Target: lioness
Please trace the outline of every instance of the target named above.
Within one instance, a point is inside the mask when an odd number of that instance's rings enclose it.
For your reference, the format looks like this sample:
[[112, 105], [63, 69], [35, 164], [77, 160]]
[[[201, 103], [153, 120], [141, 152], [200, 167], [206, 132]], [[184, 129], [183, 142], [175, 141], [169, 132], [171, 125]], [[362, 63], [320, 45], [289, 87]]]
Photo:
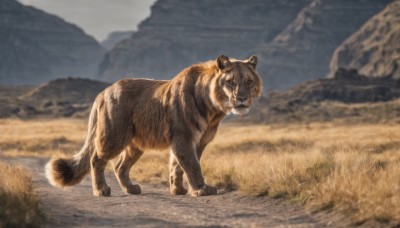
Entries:
[[72, 158], [60, 158], [49, 161], [46, 166], [46, 175], [51, 184], [58, 187], [77, 185], [90, 170], [91, 172], [93, 195], [98, 196], [109, 196], [112, 192], [105, 179], [104, 170], [109, 160], [120, 154], [119, 160], [115, 166], [115, 173], [121, 187], [127, 194], [141, 194], [140, 185], [132, 184], [129, 178], [129, 171], [146, 149], [161, 149], [170, 148], [170, 192], [174, 195], [184, 195], [188, 192], [183, 185], [183, 174], [186, 173], [189, 183], [189, 191], [192, 196], [200, 196], [216, 194], [218, 189], [205, 184], [200, 165], [199, 160], [206, 145], [214, 138], [220, 121], [229, 113], [238, 114], [244, 114], [248, 112], [255, 98], [260, 97], [262, 90], [262, 81], [256, 70], [257, 57], [253, 56], [244, 61], [234, 60], [222, 55], [215, 60], [193, 65], [185, 69], [170, 81], [139, 79], [123, 79], [113, 84], [98, 95], [91, 110], [88, 126], [88, 134], [84, 145], [80, 152]]

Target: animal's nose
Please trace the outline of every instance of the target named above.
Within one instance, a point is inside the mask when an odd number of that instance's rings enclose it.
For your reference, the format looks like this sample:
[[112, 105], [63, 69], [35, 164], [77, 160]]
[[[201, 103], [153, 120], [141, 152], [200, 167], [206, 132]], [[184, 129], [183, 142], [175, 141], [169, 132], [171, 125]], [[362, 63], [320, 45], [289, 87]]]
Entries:
[[246, 98], [248, 97], [237, 97], [237, 101], [238, 100], [242, 102], [243, 102], [248, 99]]

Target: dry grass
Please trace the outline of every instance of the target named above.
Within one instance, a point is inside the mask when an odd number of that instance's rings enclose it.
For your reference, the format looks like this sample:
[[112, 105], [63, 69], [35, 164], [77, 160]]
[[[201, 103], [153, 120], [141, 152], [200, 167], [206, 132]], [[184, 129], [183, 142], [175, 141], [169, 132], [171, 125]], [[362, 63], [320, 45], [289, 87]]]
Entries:
[[[357, 124], [349, 125], [330, 123], [316, 123], [305, 125], [255, 125], [243, 126], [232, 124], [224, 124], [220, 129], [215, 140], [208, 146], [202, 159], [203, 172], [206, 177], [206, 182], [227, 190], [236, 189], [247, 195], [267, 195], [271, 197], [283, 197], [309, 206], [315, 210], [330, 209], [343, 211], [352, 217], [353, 221], [360, 222], [368, 220], [400, 222], [400, 124]], [[0, 120], [0, 132], [8, 132], [9, 135], [1, 134], [0, 139], [0, 147], [6, 155], [33, 155], [47, 156], [54, 153], [74, 153], [82, 145], [86, 132], [86, 122], [79, 120], [48, 120], [42, 122], [11, 120]], [[168, 184], [168, 152], [149, 151], [145, 153], [132, 170], [131, 176], [139, 182]], [[60, 138], [63, 143], [57, 144]]]
[[4, 155], [23, 156], [50, 156], [56, 154], [68, 154], [77, 152], [83, 144], [86, 134], [87, 129], [85, 120], [71, 119], [45, 120], [34, 120], [24, 121], [16, 119], [0, 119], [0, 153]]
[[136, 181], [140, 183], [144, 183], [161, 184], [167, 186], [168, 184], [168, 175], [169, 177], [168, 164], [169, 155], [168, 151], [147, 151], [134, 166], [131, 171], [131, 175]]
[[207, 154], [202, 161], [207, 181], [221, 187], [230, 188], [237, 188], [246, 194], [257, 195], [268, 195], [272, 197], [283, 197], [310, 205], [316, 210], [333, 208], [344, 211], [353, 216], [353, 221], [362, 222], [367, 220], [388, 221], [400, 221], [400, 125], [368, 125], [336, 126], [332, 124], [312, 124], [310, 125], [296, 125], [276, 127], [266, 126], [226, 126], [222, 128], [215, 140], [209, 147]]
[[43, 225], [44, 217], [39, 208], [39, 202], [37, 196], [33, 193], [31, 180], [28, 174], [24, 170], [1, 163], [0, 164], [0, 227], [39, 227]]

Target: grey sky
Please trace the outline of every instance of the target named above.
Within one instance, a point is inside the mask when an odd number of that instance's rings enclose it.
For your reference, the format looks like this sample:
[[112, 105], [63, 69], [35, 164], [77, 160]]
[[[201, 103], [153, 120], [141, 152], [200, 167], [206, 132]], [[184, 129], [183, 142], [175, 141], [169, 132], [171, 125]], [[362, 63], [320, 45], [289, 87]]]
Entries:
[[31, 5], [47, 12], [61, 17], [67, 21], [75, 24], [84, 29], [87, 34], [91, 35], [100, 41], [104, 40], [110, 32], [119, 31], [136, 30], [139, 23], [150, 15], [150, 7], [156, 0], [19, 0], [22, 4]]

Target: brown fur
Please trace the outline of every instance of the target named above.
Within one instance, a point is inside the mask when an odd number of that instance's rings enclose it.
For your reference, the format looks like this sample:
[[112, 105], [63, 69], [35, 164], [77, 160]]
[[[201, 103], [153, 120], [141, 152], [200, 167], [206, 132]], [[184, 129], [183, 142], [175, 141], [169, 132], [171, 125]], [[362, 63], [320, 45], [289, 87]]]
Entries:
[[48, 179], [55, 186], [71, 186], [79, 183], [86, 174], [91, 171], [93, 190], [93, 194], [97, 196], [109, 196], [111, 191], [104, 178], [104, 170], [109, 160], [119, 155], [121, 156], [115, 167], [115, 174], [123, 190], [130, 194], [139, 194], [141, 190], [139, 185], [130, 183], [129, 171], [132, 166], [147, 149], [161, 149], [170, 148], [170, 190], [172, 194], [186, 194], [187, 192], [182, 183], [184, 173], [188, 176], [190, 195], [195, 196], [209, 195], [217, 193], [216, 189], [205, 184], [201, 171], [199, 160], [205, 147], [214, 137], [220, 121], [229, 113], [240, 114], [246, 113], [252, 104], [253, 100], [261, 95], [262, 87], [262, 82], [255, 69], [258, 59], [254, 56], [245, 61], [231, 60], [225, 56], [219, 56], [216, 61], [211, 61], [194, 65], [185, 69], [170, 81], [165, 81], [142, 79], [123, 79], [113, 84], [98, 95], [91, 111], [89, 123], [89, 133], [85, 144], [81, 151], [71, 159], [65, 158], [53, 159], [46, 166]]

